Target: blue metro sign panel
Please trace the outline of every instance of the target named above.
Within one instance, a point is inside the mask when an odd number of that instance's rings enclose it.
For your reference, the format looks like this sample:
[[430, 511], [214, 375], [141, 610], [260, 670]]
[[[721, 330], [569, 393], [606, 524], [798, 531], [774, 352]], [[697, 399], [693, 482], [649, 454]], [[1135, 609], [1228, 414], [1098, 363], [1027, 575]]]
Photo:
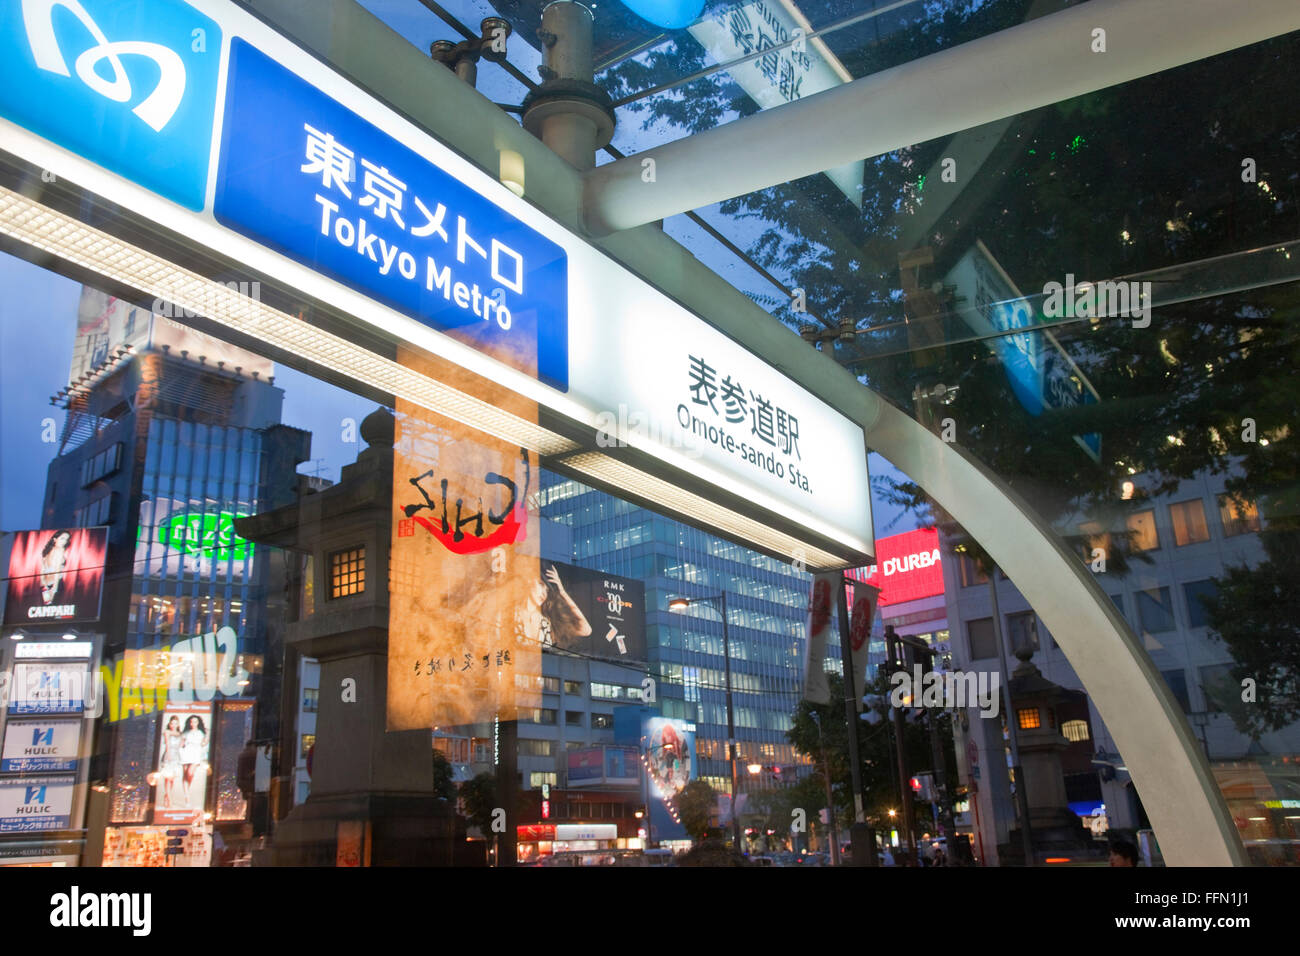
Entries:
[[477, 349], [562, 391], [568, 388], [567, 255], [560, 247], [239, 38], [231, 46], [224, 122], [214, 206], [217, 221]]

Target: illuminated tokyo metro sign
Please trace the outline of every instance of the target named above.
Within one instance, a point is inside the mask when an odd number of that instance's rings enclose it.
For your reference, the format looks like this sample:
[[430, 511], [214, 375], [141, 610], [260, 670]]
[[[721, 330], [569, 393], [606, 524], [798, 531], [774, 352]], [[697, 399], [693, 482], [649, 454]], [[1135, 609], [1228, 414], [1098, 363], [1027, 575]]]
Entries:
[[[861, 426], [643, 280], [229, 0], [12, 0], [0, 7], [0, 142], [5, 152], [51, 177], [124, 212], [93, 224], [110, 236], [139, 236], [141, 217], [185, 238], [181, 255], [191, 283], [196, 258], [209, 278], [235, 262], [263, 285], [322, 303], [350, 326], [428, 352], [541, 408], [541, 421], [529, 426], [549, 442], [547, 465], [664, 507], [772, 553], [802, 556], [813, 568], [868, 564], [873, 549], [865, 436]], [[306, 348], [285, 314], [240, 300], [207, 316], [256, 339], [264, 327], [283, 332], [284, 349]], [[427, 399], [427, 407], [514, 441], [518, 426], [483, 408], [472, 386], [438, 379], [468, 401]], [[152, 297], [165, 269], [125, 274], [130, 256], [107, 259], [96, 234], [64, 254]], [[49, 238], [13, 221], [0, 225], [19, 240], [49, 248]], [[21, 191], [3, 187], [0, 200], [46, 213], [51, 209]], [[222, 535], [206, 526], [184, 535], [202, 543]], [[388, 393], [392, 382], [343, 371]], [[69, 212], [61, 235], [84, 232]], [[297, 352], [308, 360], [334, 366], [335, 359]]]

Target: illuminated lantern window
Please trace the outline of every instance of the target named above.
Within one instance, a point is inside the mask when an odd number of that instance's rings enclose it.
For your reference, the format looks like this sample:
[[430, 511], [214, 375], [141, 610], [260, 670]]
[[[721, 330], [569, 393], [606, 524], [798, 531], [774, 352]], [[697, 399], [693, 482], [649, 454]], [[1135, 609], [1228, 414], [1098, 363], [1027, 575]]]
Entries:
[[1072, 742], [1077, 742], [1084, 741], [1089, 739], [1089, 729], [1086, 721], [1080, 720], [1069, 720], [1062, 723], [1062, 732], [1066, 739]]
[[1017, 715], [1018, 725], [1019, 729], [1035, 729], [1041, 727], [1041, 719], [1037, 708], [1027, 708], [1018, 710]]
[[365, 547], [359, 547], [331, 553], [329, 564], [329, 595], [332, 600], [364, 592], [365, 580]]

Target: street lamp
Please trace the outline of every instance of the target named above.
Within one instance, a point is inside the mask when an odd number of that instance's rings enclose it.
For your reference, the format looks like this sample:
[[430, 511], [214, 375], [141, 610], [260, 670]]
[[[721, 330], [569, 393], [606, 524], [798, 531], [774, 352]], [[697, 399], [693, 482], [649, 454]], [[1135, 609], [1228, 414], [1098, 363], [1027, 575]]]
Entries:
[[712, 606], [719, 612], [722, 622], [724, 649], [725, 694], [728, 728], [728, 756], [731, 780], [731, 813], [733, 829], [733, 839], [736, 852], [741, 852], [740, 830], [736, 806], [738, 791], [738, 776], [730, 662], [729, 635], [726, 608], [726, 596], [724, 591], [716, 595], [700, 598], [675, 597], [669, 600], [668, 605], [669, 611], [682, 612], [694, 603]]

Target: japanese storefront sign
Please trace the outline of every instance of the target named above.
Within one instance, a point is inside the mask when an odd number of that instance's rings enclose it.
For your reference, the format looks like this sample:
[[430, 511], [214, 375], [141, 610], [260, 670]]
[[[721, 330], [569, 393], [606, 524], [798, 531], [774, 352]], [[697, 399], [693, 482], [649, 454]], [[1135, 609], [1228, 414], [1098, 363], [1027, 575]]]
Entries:
[[0, 772], [29, 773], [69, 772], [77, 769], [83, 719], [74, 718], [32, 721], [10, 720], [5, 727], [2, 756], [0, 756]]
[[11, 781], [0, 778], [0, 833], [57, 830], [69, 829], [77, 783], [76, 778], [68, 776], [26, 777]]

